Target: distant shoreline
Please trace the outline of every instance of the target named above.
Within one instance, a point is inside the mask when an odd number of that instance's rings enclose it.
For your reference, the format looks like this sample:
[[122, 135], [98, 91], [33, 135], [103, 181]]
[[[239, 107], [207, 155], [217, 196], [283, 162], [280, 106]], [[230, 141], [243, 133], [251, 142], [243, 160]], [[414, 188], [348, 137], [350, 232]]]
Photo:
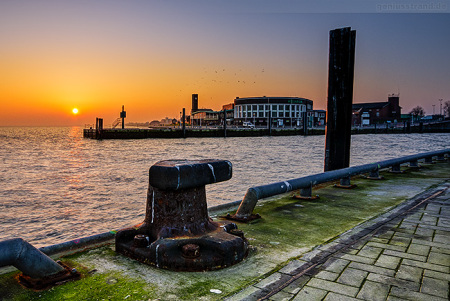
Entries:
[[[224, 130], [223, 128], [191, 128], [187, 127], [184, 133], [181, 128], [142, 129], [135, 128], [117, 129], [104, 129], [100, 131], [93, 129], [83, 129], [83, 138], [100, 139], [136, 139], [159, 138], [168, 138], [172, 139], [179, 138], [186, 138], [223, 137], [247, 137], [270, 136], [284, 136], [305, 135], [304, 131], [300, 128], [286, 129], [275, 128], [270, 131], [266, 128], [262, 129], [240, 129], [232, 128]], [[360, 128], [356, 127], [352, 129], [352, 135], [361, 134], [393, 134], [416, 133], [450, 133], [450, 122], [445, 122], [437, 124], [417, 125], [409, 127], [388, 127], [384, 126], [376, 128]], [[306, 136], [315, 135], [325, 135], [325, 128], [307, 129]]]

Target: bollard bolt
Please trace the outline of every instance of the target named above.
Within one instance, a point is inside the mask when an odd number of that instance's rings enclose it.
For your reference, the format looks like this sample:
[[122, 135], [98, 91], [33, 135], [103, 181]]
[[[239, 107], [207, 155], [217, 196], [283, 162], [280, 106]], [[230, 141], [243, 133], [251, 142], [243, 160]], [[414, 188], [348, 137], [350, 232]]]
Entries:
[[139, 234], [135, 236], [133, 242], [134, 247], [139, 248], [146, 248], [149, 244], [149, 238], [147, 235], [141, 234]]
[[186, 258], [196, 258], [200, 256], [200, 246], [196, 244], [187, 244], [182, 247], [182, 255]]

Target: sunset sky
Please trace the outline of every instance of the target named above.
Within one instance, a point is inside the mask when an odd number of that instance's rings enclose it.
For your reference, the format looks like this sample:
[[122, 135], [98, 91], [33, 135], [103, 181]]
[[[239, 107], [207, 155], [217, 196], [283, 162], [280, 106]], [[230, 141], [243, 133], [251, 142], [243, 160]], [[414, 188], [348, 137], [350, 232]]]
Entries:
[[[139, 0], [55, 1], [31, 0], [0, 0], [0, 126], [56, 126], [93, 124], [96, 117], [102, 117], [107, 127], [119, 116], [122, 104], [127, 112], [127, 121], [142, 122], [168, 117], [177, 119], [182, 108], [191, 109], [191, 93], [199, 93], [199, 107], [220, 110], [223, 104], [232, 103], [235, 97], [268, 96], [289, 96], [304, 97], [313, 100], [315, 109], [326, 109], [329, 30], [349, 26], [357, 31], [356, 44], [354, 102], [372, 102], [387, 101], [388, 94], [399, 92], [402, 112], [406, 113], [419, 104], [430, 114], [439, 112], [439, 99], [450, 100], [450, 0], [430, 2], [440, 6], [428, 7], [412, 6], [416, 1], [408, 1], [409, 7], [387, 7], [382, 3], [406, 3], [391, 1], [315, 1], [311, 4], [301, 0], [234, 0], [224, 1], [210, 0], [170, 1]], [[78, 114], [73, 114], [73, 108], [78, 108]]]

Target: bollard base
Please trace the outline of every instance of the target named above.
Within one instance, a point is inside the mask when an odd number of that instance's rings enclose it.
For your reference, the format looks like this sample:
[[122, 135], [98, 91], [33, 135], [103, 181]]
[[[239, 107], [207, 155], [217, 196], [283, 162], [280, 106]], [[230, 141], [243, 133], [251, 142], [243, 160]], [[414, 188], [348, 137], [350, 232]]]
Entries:
[[73, 269], [59, 261], [57, 263], [62, 266], [65, 270], [52, 276], [39, 279], [32, 278], [26, 275], [22, 274], [18, 275], [18, 282], [23, 286], [30, 289], [37, 291], [48, 289], [54, 286], [60, 285], [69, 281], [76, 280], [81, 278], [81, 274], [77, 271]]
[[121, 235], [116, 236], [116, 251], [126, 256], [144, 263], [160, 268], [176, 271], [204, 271], [221, 269], [235, 264], [243, 260], [248, 254], [248, 242], [244, 237], [242, 231], [237, 231], [237, 226], [231, 227], [224, 225], [215, 230], [202, 235], [161, 238], [154, 241], [148, 241], [148, 244], [136, 244], [134, 238], [139, 235], [136, 230], [132, 228], [124, 230]]

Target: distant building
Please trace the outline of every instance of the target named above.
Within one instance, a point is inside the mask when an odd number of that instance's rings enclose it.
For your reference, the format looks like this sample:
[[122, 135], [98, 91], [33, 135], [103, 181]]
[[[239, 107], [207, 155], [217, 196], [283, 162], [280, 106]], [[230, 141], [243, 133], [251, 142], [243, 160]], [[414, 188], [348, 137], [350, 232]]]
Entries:
[[231, 104], [227, 104], [222, 106], [222, 110], [234, 110], [234, 108], [235, 104], [233, 103], [229, 103]]
[[401, 118], [401, 108], [399, 105], [399, 94], [392, 94], [388, 96], [388, 102], [361, 103], [356, 103], [352, 105], [352, 123], [354, 126], [367, 125], [377, 124], [389, 122], [395, 123], [396, 122], [400, 122]]
[[190, 121], [191, 125], [198, 126], [209, 125], [218, 124], [219, 122], [219, 112], [215, 111], [211, 109], [199, 109], [198, 106], [198, 94], [192, 94], [192, 105], [190, 117]]
[[[222, 111], [226, 110], [226, 114], [227, 124], [229, 125], [234, 124], [234, 108], [235, 104], [234, 103], [230, 103], [222, 106]], [[221, 124], [223, 124], [223, 115], [220, 115], [221, 118], [220, 123]]]
[[308, 99], [296, 97], [257, 97], [241, 98], [237, 97], [234, 101], [234, 123], [241, 126], [244, 122], [251, 122], [258, 126], [268, 126], [269, 118], [271, 115], [272, 125], [279, 126], [300, 126], [302, 123], [304, 113], [313, 109], [313, 101]]
[[160, 121], [156, 120], [154, 120], [149, 123], [149, 127], [157, 127], [161, 126], [161, 125]]
[[215, 125], [219, 124], [219, 116], [221, 112], [217, 111], [213, 111], [212, 109], [199, 109], [195, 112], [191, 112], [191, 124], [195, 126]]
[[177, 120], [173, 118], [169, 118], [167, 117], [165, 118], [160, 121], [160, 125], [166, 126], [168, 125], [172, 125], [177, 123]]
[[324, 110], [313, 110], [306, 113], [309, 119], [308, 126], [309, 127], [315, 127], [324, 126], [326, 121], [326, 111]]

